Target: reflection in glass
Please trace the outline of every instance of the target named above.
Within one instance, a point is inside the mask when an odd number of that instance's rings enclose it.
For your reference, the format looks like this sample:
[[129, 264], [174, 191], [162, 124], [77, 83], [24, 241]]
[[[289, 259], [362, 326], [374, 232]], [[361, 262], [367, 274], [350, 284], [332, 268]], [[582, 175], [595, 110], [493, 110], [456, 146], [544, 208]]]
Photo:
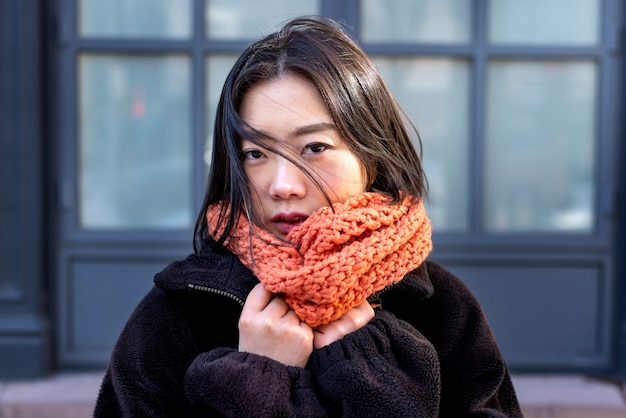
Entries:
[[361, 35], [363, 40], [367, 42], [405, 42], [428, 43], [468, 43], [470, 39], [471, 15], [471, 1], [465, 0], [398, 0], [394, 1], [382, 0], [363, 0], [361, 6]]
[[190, 38], [192, 33], [191, 12], [192, 0], [78, 0], [78, 31], [80, 36], [89, 37], [150, 38], [181, 39]]
[[468, 227], [468, 194], [469, 184], [468, 177], [469, 110], [469, 70], [467, 61], [447, 59], [392, 59], [375, 57], [374, 61], [380, 70], [397, 100], [415, 124], [422, 140], [424, 151], [424, 165], [430, 188], [429, 193], [428, 212], [435, 232], [467, 231]]
[[190, 228], [192, 222], [191, 179], [190, 62], [184, 57], [132, 57], [84, 55], [79, 58], [79, 158], [78, 162], [79, 188], [79, 221], [82, 229]]
[[596, 67], [593, 62], [545, 61], [496, 61], [489, 64], [486, 145], [486, 201], [485, 222], [488, 230], [494, 232], [521, 231], [561, 231], [590, 232], [594, 223], [594, 142], [596, 86]]
[[491, 42], [502, 44], [545, 44], [568, 45], [595, 45], [599, 38], [600, 0], [498, 0], [489, 2], [489, 38]]
[[320, 14], [320, 0], [240, 0], [236, 2], [229, 0], [206, 0], [205, 14], [208, 37], [214, 39], [255, 39], [274, 30], [281, 24], [291, 18], [302, 15]]

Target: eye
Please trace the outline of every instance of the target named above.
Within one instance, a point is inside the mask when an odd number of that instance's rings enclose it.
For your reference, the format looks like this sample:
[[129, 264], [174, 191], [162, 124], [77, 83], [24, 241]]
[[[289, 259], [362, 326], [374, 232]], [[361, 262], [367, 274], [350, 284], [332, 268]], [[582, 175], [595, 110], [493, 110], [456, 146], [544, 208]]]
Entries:
[[242, 151], [242, 158], [246, 160], [256, 160], [260, 159], [264, 157], [264, 153], [257, 149], [247, 149]]
[[307, 145], [306, 145], [303, 152], [305, 154], [318, 154], [329, 148], [329, 145], [328, 145], [321, 143], [312, 143]]

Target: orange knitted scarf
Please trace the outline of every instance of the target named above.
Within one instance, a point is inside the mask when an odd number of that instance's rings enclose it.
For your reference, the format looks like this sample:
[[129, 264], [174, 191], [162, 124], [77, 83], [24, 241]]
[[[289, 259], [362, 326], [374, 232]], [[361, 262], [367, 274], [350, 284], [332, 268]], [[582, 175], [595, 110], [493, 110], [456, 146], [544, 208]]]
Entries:
[[[257, 227], [253, 232], [249, 220], [242, 214], [237, 226], [225, 244], [256, 276], [268, 291], [281, 294], [300, 319], [313, 328], [339, 318], [347, 311], [378, 291], [401, 280], [406, 274], [420, 265], [432, 249], [430, 223], [421, 200], [413, 204], [408, 198], [398, 204], [389, 204], [389, 197], [379, 193], [365, 193], [333, 205], [333, 210], [327, 205], [311, 215], [298, 227], [289, 232], [286, 243], [263, 229]], [[209, 231], [222, 230], [215, 225], [221, 204], [215, 204], [207, 212]]]

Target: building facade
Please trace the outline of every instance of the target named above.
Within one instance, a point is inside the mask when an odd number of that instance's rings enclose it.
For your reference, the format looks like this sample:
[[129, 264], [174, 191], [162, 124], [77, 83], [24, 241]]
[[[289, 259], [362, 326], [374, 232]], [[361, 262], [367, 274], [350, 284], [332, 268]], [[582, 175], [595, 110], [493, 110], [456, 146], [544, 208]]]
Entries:
[[532, 372], [574, 372], [624, 378], [626, 374], [626, 263], [625, 259], [626, 153], [624, 42], [625, 4], [620, 0], [281, 0], [259, 2], [255, 0], [0, 0], [0, 155], [2, 203], [0, 207], [0, 378], [32, 377], [63, 370], [103, 369], [124, 321], [151, 284], [153, 275], [168, 263], [189, 254], [196, 213], [201, 204], [211, 151], [212, 119], [224, 77], [243, 47], [294, 15], [321, 14], [342, 20], [380, 69], [399, 102], [420, 131], [426, 172], [430, 183], [429, 215], [433, 224], [434, 258], [461, 277], [479, 297], [512, 370]]

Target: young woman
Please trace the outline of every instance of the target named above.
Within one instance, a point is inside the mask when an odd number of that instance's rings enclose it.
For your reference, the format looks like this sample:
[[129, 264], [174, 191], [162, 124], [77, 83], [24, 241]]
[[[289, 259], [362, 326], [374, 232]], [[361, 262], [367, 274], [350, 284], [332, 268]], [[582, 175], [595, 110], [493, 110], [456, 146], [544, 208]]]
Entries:
[[227, 77], [218, 108], [210, 175], [204, 203], [195, 228], [194, 254], [167, 267], [155, 277], [155, 286], [137, 307], [120, 336], [102, 384], [94, 415], [103, 417], [126, 416], [268, 416], [320, 417], [325, 416], [513, 417], [522, 416], [505, 363], [479, 304], [462, 282], [440, 266], [426, 259], [431, 249], [431, 229], [422, 201], [426, 193], [426, 182], [419, 156], [413, 146], [397, 105], [371, 61], [334, 21], [301, 17], [247, 48]]

